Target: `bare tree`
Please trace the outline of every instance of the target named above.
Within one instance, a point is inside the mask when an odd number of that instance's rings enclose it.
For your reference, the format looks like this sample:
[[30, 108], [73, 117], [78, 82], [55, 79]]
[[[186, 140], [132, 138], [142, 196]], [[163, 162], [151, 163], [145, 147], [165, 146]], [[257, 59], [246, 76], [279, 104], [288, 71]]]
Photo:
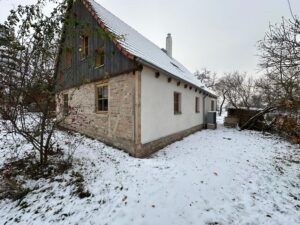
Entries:
[[[59, 43], [62, 31], [62, 23], [65, 17], [65, 13], [68, 7], [68, 0], [57, 4], [50, 16], [43, 15], [43, 8], [47, 0], [39, 0], [36, 5], [19, 6], [16, 10], [12, 10], [4, 26], [13, 40], [7, 40], [1, 43], [1, 47], [7, 55], [14, 58], [15, 66], [11, 66], [10, 61], [2, 57], [1, 64], [0, 79], [4, 97], [0, 99], [0, 115], [7, 119], [6, 128], [12, 133], [16, 133], [20, 135], [30, 142], [34, 148], [39, 154], [39, 161], [41, 165], [47, 164], [49, 154], [54, 144], [53, 133], [58, 121], [53, 119], [53, 112], [55, 108], [55, 97], [56, 79], [54, 73], [55, 64], [59, 49]], [[36, 106], [38, 113], [29, 113], [30, 102]]]
[[224, 77], [222, 77], [216, 81], [215, 88], [214, 88], [219, 97], [220, 99], [221, 97], [221, 102], [219, 108], [219, 115], [221, 116], [223, 111], [223, 107], [227, 98], [227, 93], [229, 90], [228, 86], [226, 84]]
[[216, 83], [217, 78], [217, 74], [216, 73], [211, 71], [206, 68], [204, 68], [199, 71], [198, 69], [195, 73], [195, 76], [207, 87], [213, 89]]
[[260, 66], [265, 70], [265, 75], [257, 85], [263, 90], [264, 98], [269, 104], [277, 105], [281, 105], [286, 102], [292, 102], [295, 107], [293, 109], [294, 111], [299, 109], [300, 89], [300, 25], [299, 20], [292, 21], [290, 20], [282, 19], [281, 24], [270, 25], [268, 31], [265, 36], [264, 40], [259, 42], [259, 47], [261, 59]]
[[[255, 87], [255, 82], [253, 78], [245, 73], [242, 73], [237, 71], [229, 73], [225, 73], [222, 77], [218, 78], [216, 73], [205, 68], [200, 71], [196, 71], [195, 76], [203, 83], [209, 88], [215, 92], [221, 98], [221, 102], [219, 108], [219, 115], [222, 115], [223, 107], [226, 102], [230, 105], [236, 108], [243, 107], [249, 108], [254, 106], [255, 95], [254, 93]], [[255, 106], [259, 105], [256, 102]]]
[[222, 102], [221, 106], [223, 107], [224, 102], [227, 101], [229, 105], [235, 107], [235, 108], [244, 107], [248, 109], [255, 106], [254, 105], [253, 98], [255, 90], [255, 83], [252, 77], [247, 75], [246, 73], [241, 73], [237, 71], [230, 73], [226, 73], [216, 82], [215, 89], [218, 94], [223, 96], [222, 98]]

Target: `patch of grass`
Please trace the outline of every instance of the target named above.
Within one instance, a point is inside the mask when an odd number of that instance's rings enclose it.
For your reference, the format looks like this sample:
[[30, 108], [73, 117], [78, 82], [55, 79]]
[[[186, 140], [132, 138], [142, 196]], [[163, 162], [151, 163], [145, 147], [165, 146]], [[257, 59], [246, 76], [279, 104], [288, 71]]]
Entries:
[[82, 199], [82, 198], [86, 198], [91, 196], [91, 193], [87, 190], [86, 189], [84, 183], [84, 178], [82, 174], [78, 172], [75, 172], [73, 171], [71, 176], [74, 178], [73, 182], [72, 182], [75, 186], [76, 188], [75, 193], [78, 197]]
[[30, 179], [37, 180], [41, 178], [50, 178], [64, 173], [72, 167], [72, 164], [63, 160], [59, 159], [53, 159], [49, 160], [49, 163], [45, 165], [42, 165], [37, 162], [33, 156], [27, 156], [27, 157], [9, 162], [4, 164], [4, 166], [0, 169], [0, 173], [2, 173], [4, 177], [10, 178], [18, 176], [23, 176]]
[[[21, 159], [16, 160], [12, 160], [4, 164], [4, 165], [0, 170], [0, 199], [10, 199], [14, 201], [19, 201], [18, 205], [26, 196], [26, 195], [32, 191], [34, 191], [30, 189], [23, 186], [28, 180], [38, 180], [42, 178], [53, 178], [64, 173], [72, 167], [71, 163], [63, 161], [62, 159], [52, 158], [48, 161], [50, 162], [46, 165], [40, 165], [35, 159], [33, 155], [29, 155]], [[24, 205], [20, 207], [24, 207]]]
[[25, 201], [21, 201], [19, 205], [19, 206], [21, 209], [25, 209], [29, 207], [30, 205]]
[[19, 201], [18, 205], [23, 199], [24, 199], [26, 195], [32, 191], [32, 190], [28, 188], [24, 188], [22, 184], [15, 179], [9, 179], [5, 177], [1, 177], [3, 178], [1, 183], [0, 186], [0, 199], [10, 199], [14, 201]]

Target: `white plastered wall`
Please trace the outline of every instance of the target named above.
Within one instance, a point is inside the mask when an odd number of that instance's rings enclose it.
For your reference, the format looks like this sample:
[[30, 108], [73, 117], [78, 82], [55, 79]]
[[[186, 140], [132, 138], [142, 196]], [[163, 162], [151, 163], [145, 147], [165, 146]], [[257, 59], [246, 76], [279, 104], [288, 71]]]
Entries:
[[[190, 89], [189, 86], [184, 88], [185, 83], [181, 82], [179, 87], [177, 84], [177, 80], [172, 79], [172, 81], [168, 83], [168, 77], [161, 73], [157, 79], [155, 75], [155, 71], [145, 66], [141, 74], [141, 142], [144, 144], [158, 139], [190, 128], [203, 124], [203, 95], [198, 92], [200, 91], [195, 92], [195, 88]], [[181, 93], [181, 108], [182, 114], [176, 115], [174, 113], [174, 92], [178, 92]], [[199, 97], [199, 107], [200, 113], [195, 113], [195, 96]]]
[[[217, 99], [213, 98], [207, 96], [205, 99], [205, 114], [207, 114], [207, 112], [212, 111], [216, 111], [217, 105]], [[214, 101], [214, 110], [211, 109], [211, 101]]]

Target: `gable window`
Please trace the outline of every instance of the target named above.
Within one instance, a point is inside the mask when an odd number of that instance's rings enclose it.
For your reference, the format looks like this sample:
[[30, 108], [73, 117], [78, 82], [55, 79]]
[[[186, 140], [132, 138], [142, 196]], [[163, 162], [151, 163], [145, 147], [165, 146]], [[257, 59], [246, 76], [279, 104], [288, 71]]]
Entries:
[[102, 86], [97, 86], [97, 103], [97, 112], [107, 112], [108, 110], [108, 85], [100, 85]]
[[63, 115], [66, 116], [69, 114], [69, 106], [68, 99], [69, 101], [68, 94], [64, 94], [63, 97]]
[[89, 52], [89, 36], [87, 35], [81, 35], [80, 38], [80, 57], [81, 59], [85, 59], [88, 56]]
[[66, 68], [70, 68], [72, 64], [72, 50], [68, 48], [67, 50], [66, 48], [65, 59]]
[[215, 106], [214, 108], [215, 104], [213, 100], [211, 102], [211, 111], [215, 111]]
[[58, 76], [58, 80], [61, 82], [65, 81], [64, 80], [64, 73], [61, 71], [60, 71]]
[[195, 112], [198, 113], [200, 112], [199, 107], [199, 97], [195, 97]]
[[103, 47], [101, 48], [96, 49], [95, 54], [95, 66], [96, 68], [100, 67], [104, 65], [104, 49]]
[[174, 114], [181, 114], [181, 94], [177, 92], [174, 92]]

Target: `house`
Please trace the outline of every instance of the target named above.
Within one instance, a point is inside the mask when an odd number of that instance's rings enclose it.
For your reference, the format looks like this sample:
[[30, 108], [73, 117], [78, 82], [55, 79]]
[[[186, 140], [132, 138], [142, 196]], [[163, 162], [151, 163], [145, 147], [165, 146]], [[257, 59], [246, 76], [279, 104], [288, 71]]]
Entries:
[[57, 79], [57, 110], [58, 118], [62, 120], [62, 126], [100, 140], [123, 150], [136, 157], [144, 157], [173, 142], [202, 129], [205, 125], [205, 117], [208, 111], [216, 110], [216, 96], [212, 93], [181, 64], [172, 57], [172, 38], [170, 33], [167, 38], [166, 50], [160, 48], [139, 33], [93, 0], [78, 0], [71, 3], [61, 44], [61, 48], [56, 69]]

